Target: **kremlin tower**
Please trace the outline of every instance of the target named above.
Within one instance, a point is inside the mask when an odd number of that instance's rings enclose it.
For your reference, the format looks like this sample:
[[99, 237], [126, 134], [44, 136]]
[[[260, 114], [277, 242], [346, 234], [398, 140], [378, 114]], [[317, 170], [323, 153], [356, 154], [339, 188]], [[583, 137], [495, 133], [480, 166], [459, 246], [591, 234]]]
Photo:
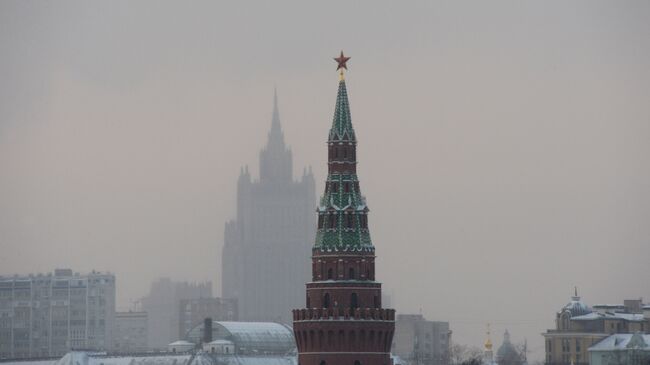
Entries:
[[306, 284], [306, 308], [293, 310], [294, 334], [298, 349], [298, 361], [300, 365], [391, 365], [390, 351], [395, 325], [395, 310], [381, 308], [381, 284], [375, 281], [375, 249], [372, 244], [368, 227], [368, 209], [365, 198], [361, 194], [359, 181], [356, 172], [356, 137], [352, 124], [346, 86], [342, 69], [347, 69], [346, 62], [350, 57], [341, 56], [335, 59], [341, 72], [333, 121], [328, 140], [328, 173], [325, 190], [317, 209], [318, 217], [316, 239], [312, 251], [312, 281]]

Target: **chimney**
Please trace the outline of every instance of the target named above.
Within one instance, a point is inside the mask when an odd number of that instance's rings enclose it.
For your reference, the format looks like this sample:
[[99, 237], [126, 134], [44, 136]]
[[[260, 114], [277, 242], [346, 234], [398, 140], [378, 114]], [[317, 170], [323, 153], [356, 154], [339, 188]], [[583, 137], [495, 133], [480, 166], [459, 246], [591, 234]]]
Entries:
[[204, 343], [208, 343], [212, 342], [212, 318], [208, 317], [204, 319], [204, 336], [203, 341]]

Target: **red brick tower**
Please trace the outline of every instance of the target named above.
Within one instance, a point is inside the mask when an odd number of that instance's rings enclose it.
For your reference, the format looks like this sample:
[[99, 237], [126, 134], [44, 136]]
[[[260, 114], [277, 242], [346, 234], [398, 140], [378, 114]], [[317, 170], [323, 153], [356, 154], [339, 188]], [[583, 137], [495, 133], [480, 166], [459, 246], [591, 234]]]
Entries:
[[[333, 121], [328, 140], [328, 176], [324, 194], [317, 209], [318, 217], [316, 241], [312, 251], [312, 281], [306, 284], [306, 308], [293, 310], [294, 332], [299, 353], [298, 358], [299, 365], [391, 365], [390, 351], [394, 330], [394, 309], [381, 308], [381, 284], [375, 281], [375, 250], [370, 238], [367, 219], [369, 210], [361, 193], [356, 171], [356, 138], [352, 125], [345, 81], [342, 69]], [[345, 68], [346, 57], [342, 54], [337, 60], [340, 68]]]

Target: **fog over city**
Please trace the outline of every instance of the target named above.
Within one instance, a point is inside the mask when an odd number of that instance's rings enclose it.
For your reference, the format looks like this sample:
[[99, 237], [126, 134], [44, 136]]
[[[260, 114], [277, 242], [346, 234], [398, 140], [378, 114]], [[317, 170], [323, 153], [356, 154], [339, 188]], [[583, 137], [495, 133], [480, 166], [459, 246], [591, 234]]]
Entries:
[[236, 182], [245, 165], [257, 179], [259, 156], [270, 128], [275, 87], [285, 141], [291, 147], [296, 180], [311, 165], [320, 197], [327, 174], [327, 138], [334, 111], [338, 80], [334, 58], [343, 50], [350, 58], [346, 78], [353, 123], [358, 141], [359, 178], [370, 209], [369, 226], [377, 256], [377, 279], [399, 313], [422, 313], [427, 319], [449, 321], [455, 343], [482, 346], [488, 322], [496, 345], [507, 328], [516, 344], [528, 340], [530, 360], [544, 359], [543, 331], [554, 327], [555, 313], [571, 299], [575, 286], [586, 304], [619, 303], [624, 299], [650, 298], [650, 1], [471, 1], [183, 2], [154, 1], [58, 2], [5, 1], [0, 2], [0, 275], [46, 273], [58, 268], [110, 271], [117, 276], [117, 308], [128, 308], [147, 293], [152, 281], [160, 277], [213, 283], [216, 296], [221, 293], [221, 257], [225, 222], [236, 217]]

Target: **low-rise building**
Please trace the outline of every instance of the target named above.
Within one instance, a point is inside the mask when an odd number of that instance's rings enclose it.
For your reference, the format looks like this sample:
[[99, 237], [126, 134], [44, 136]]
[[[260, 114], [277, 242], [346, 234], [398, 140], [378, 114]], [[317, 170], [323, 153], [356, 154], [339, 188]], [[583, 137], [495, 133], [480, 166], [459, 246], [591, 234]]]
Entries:
[[148, 317], [146, 312], [138, 311], [129, 311], [127, 312], [116, 312], [115, 317], [115, 321], [113, 347], [113, 351], [119, 353], [128, 353], [143, 352], [148, 349]]
[[650, 364], [650, 334], [643, 334], [638, 332], [633, 334], [615, 334], [608, 337], [588, 349], [590, 365], [645, 365]]
[[595, 305], [591, 307], [582, 302], [576, 291], [575, 295], [571, 299], [556, 315], [556, 328], [547, 330], [543, 335], [545, 339], [546, 365], [587, 365], [589, 360], [588, 349], [602, 340], [613, 334], [619, 334], [641, 332], [650, 330], [650, 307], [647, 311], [640, 300], [626, 300], [623, 305]]
[[445, 365], [449, 365], [451, 334], [448, 322], [428, 321], [420, 314], [402, 314], [397, 316], [395, 327], [395, 333], [392, 345], [392, 353], [410, 364]]

